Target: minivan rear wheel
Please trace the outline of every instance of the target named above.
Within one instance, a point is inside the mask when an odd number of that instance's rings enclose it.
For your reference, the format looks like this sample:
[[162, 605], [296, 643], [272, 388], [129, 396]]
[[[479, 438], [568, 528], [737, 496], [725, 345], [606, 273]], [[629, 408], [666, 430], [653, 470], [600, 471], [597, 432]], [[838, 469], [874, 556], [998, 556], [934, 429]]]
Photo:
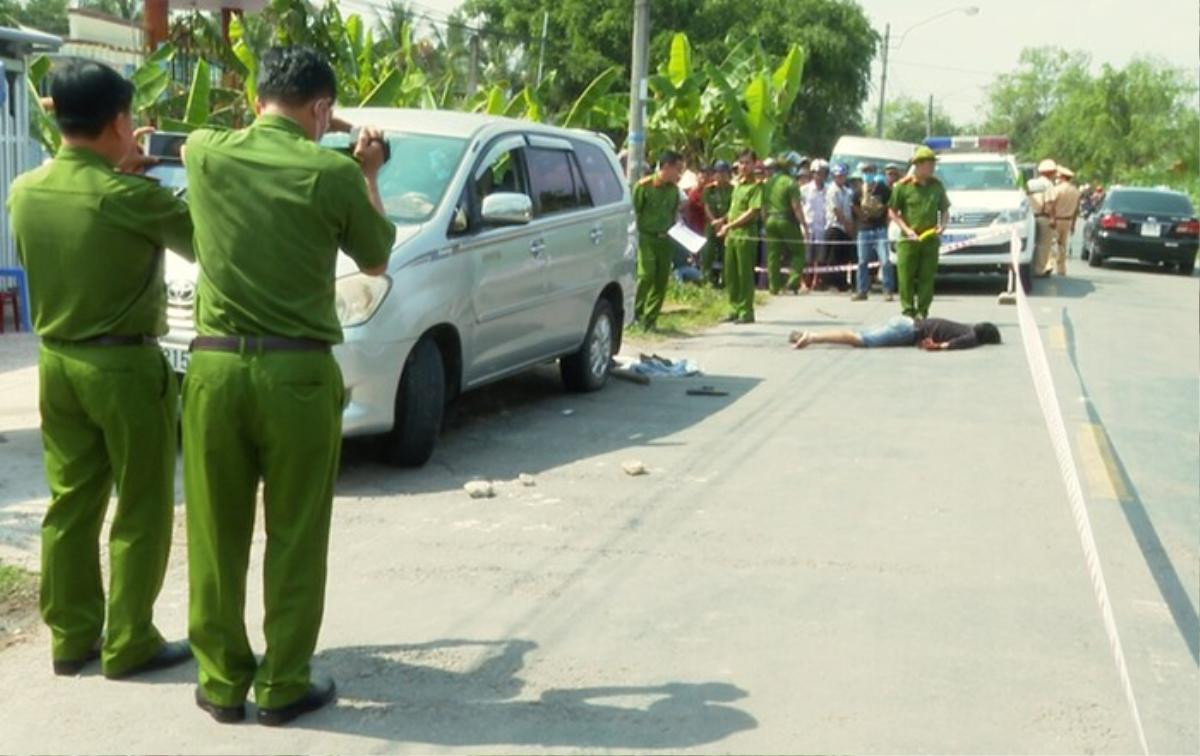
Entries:
[[567, 390], [580, 393], [597, 391], [605, 385], [608, 379], [616, 338], [616, 322], [611, 303], [602, 297], [596, 303], [584, 342], [577, 352], [561, 358], [560, 363], [561, 378]]
[[1090, 252], [1088, 259], [1088, 266], [1098, 268], [1103, 266], [1103, 259], [1098, 249], [1094, 247]]
[[414, 347], [407, 358], [398, 389], [395, 406], [395, 419], [393, 429], [381, 440], [380, 455], [386, 464], [403, 467], [419, 467], [424, 465], [432, 455], [443, 422], [446, 388], [444, 363], [440, 349], [432, 339], [423, 338]]

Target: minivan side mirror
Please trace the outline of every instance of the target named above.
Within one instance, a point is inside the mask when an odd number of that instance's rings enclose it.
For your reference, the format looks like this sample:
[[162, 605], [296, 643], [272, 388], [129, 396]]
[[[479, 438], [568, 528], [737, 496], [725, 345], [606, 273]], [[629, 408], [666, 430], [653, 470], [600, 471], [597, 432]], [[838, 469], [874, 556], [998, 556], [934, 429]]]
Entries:
[[533, 217], [532, 199], [527, 195], [521, 193], [499, 192], [484, 197], [481, 209], [481, 219], [484, 225], [496, 226], [529, 224]]

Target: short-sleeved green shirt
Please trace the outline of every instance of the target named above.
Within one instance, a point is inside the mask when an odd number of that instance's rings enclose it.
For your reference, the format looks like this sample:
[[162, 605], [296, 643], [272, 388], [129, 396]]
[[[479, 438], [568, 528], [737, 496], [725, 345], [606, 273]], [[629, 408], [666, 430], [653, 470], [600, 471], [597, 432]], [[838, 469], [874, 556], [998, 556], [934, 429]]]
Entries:
[[702, 201], [712, 218], [722, 218], [726, 216], [729, 210], [733, 189], [733, 185], [729, 183], [712, 182], [702, 189]]
[[649, 176], [636, 183], [632, 193], [639, 233], [658, 235], [664, 234], [675, 224], [680, 199], [678, 186], [674, 183], [660, 182], [656, 176]]
[[773, 174], [765, 185], [764, 208], [769, 222], [785, 221], [795, 225], [798, 221], [793, 210], [793, 202], [798, 204], [802, 201], [799, 187], [794, 179], [785, 172]]
[[889, 206], [900, 214], [908, 225], [919, 234], [938, 225], [939, 215], [951, 206], [944, 186], [936, 177], [932, 177], [924, 185], [915, 181], [899, 182], [894, 186]]
[[297, 123], [278, 115], [264, 115], [248, 128], [235, 131], [197, 130], [188, 137], [185, 154], [189, 202], [195, 224], [195, 245], [200, 274], [197, 292], [196, 327], [200, 335], [273, 336], [341, 343], [343, 334], [335, 310], [335, 270], [339, 247], [364, 268], [386, 264], [395, 239], [396, 227], [372, 206], [361, 169], [352, 158], [311, 142]]
[[[753, 180], [748, 182], [740, 183], [734, 186], [728, 217], [731, 222], [749, 210], [761, 210], [763, 203], [763, 184]], [[750, 237], [757, 233], [756, 225], [752, 222], [739, 227], [731, 229], [728, 234], [728, 238]]]
[[48, 163], [15, 179], [7, 203], [19, 258], [26, 271], [31, 298], [31, 314], [35, 331], [44, 338], [67, 341], [80, 341], [107, 335], [161, 335], [166, 333], [166, 297], [163, 268], [163, 249], [169, 248], [191, 260], [192, 254], [192, 225], [187, 206], [170, 191], [149, 178], [116, 172], [106, 159], [88, 149], [66, 146]]

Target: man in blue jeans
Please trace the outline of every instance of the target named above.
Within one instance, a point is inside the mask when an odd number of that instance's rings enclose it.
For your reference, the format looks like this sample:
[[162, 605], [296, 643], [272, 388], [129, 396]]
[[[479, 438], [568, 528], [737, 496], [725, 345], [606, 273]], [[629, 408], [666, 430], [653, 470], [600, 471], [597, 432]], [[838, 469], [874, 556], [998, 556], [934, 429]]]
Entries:
[[894, 268], [890, 262], [887, 241], [888, 217], [887, 208], [891, 190], [885, 177], [874, 163], [861, 163], [857, 169], [863, 180], [861, 188], [854, 196], [854, 213], [858, 222], [857, 251], [858, 264], [855, 294], [851, 297], [852, 301], [867, 301], [870, 282], [870, 264], [874, 258], [879, 262], [883, 292], [888, 302], [893, 299], [896, 286]]
[[812, 344], [837, 344], [861, 348], [874, 348], [904, 346], [918, 346], [927, 351], [958, 350], [967, 349], [986, 344], [1001, 344], [1000, 332], [994, 324], [987, 322], [968, 324], [937, 318], [929, 318], [918, 320], [901, 315], [882, 323], [857, 331], [836, 331], [814, 332], [794, 331], [788, 336], [795, 349], [802, 349]]

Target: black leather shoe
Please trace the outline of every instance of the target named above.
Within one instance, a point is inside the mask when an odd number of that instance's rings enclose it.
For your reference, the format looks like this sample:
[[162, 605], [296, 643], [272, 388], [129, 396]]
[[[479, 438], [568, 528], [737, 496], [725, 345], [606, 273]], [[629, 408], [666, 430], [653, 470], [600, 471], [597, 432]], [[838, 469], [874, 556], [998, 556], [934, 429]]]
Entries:
[[144, 663], [118, 674], [105, 674], [105, 677], [111, 680], [119, 680], [176, 666], [189, 661], [192, 657], [192, 651], [190, 645], [187, 641], [177, 641], [173, 642], [166, 642], [160, 647], [159, 651]]
[[305, 714], [313, 712], [335, 701], [336, 697], [336, 686], [333, 680], [328, 678], [323, 678], [310, 682], [308, 691], [297, 701], [284, 707], [268, 709], [260, 707], [257, 712], [257, 720], [260, 725], [275, 727], [284, 725]]
[[209, 701], [198, 686], [195, 690], [195, 702], [200, 709], [206, 712], [216, 721], [223, 724], [231, 724], [240, 722], [245, 719], [245, 708], [244, 704], [228, 707], [220, 706]]
[[86, 666], [100, 658], [100, 650], [98, 646], [89, 651], [85, 656], [79, 659], [71, 660], [53, 660], [52, 664], [54, 674], [58, 676], [77, 676]]

